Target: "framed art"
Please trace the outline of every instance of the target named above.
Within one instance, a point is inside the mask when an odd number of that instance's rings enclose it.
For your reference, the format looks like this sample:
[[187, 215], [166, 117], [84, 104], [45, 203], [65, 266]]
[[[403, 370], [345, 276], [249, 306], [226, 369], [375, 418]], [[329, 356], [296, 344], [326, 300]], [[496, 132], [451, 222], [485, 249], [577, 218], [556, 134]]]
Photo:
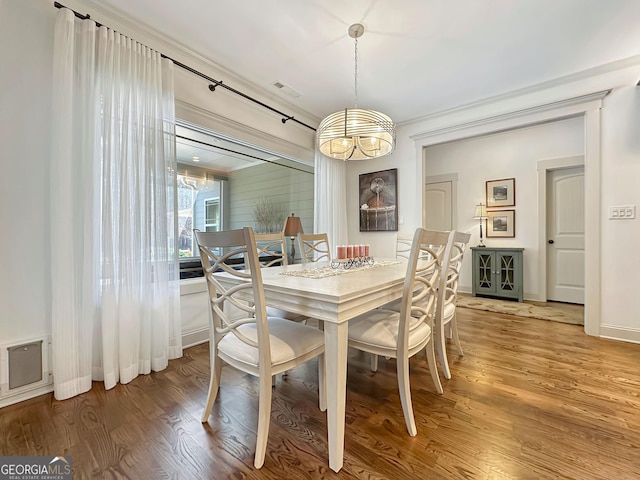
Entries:
[[509, 179], [491, 180], [486, 182], [486, 204], [487, 208], [500, 207], [515, 206], [515, 178], [507, 178]]
[[386, 170], [359, 175], [359, 204], [360, 232], [375, 231], [397, 231], [397, 220], [398, 216], [397, 201], [397, 169]]
[[515, 237], [515, 210], [499, 210], [495, 211], [487, 211], [486, 238], [510, 238]]

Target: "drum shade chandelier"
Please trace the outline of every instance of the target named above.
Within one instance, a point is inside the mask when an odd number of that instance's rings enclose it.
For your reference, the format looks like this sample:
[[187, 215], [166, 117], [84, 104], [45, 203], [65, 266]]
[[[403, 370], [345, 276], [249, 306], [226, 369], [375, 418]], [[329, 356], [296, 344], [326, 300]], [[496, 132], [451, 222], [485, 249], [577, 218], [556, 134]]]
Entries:
[[396, 133], [394, 124], [390, 117], [377, 111], [362, 109], [357, 108], [358, 82], [358, 38], [364, 34], [364, 27], [360, 24], [354, 24], [349, 27], [348, 33], [355, 41], [355, 73], [354, 77], [355, 95], [355, 104], [353, 109], [347, 108], [329, 115], [321, 122], [316, 134], [318, 148], [322, 154], [328, 157], [345, 160], [359, 160], [376, 158], [389, 154], [394, 150]]

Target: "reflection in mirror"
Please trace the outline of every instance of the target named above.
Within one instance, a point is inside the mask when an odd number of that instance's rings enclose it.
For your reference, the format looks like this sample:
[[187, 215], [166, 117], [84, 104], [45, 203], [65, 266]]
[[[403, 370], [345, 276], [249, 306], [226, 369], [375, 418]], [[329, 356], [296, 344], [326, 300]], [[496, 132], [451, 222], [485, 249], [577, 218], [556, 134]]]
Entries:
[[177, 185], [179, 250], [181, 262], [181, 279], [202, 275], [193, 232], [194, 228], [204, 231], [230, 230], [250, 226], [258, 233], [282, 231], [286, 216], [293, 212], [301, 218], [304, 231], [313, 232], [313, 166], [227, 138], [199, 127], [179, 123], [176, 129]]

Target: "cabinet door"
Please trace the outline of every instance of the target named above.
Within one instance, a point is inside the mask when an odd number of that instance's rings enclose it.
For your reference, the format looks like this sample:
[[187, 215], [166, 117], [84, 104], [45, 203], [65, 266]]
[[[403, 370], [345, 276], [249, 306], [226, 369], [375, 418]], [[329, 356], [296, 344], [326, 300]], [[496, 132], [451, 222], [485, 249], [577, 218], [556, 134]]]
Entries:
[[476, 281], [474, 282], [475, 292], [473, 293], [488, 294], [495, 294], [496, 288], [493, 272], [496, 258], [495, 253], [491, 251], [482, 252], [478, 251], [474, 251], [474, 272], [476, 276]]
[[502, 296], [507, 297], [516, 298], [520, 297], [521, 285], [521, 255], [517, 252], [496, 252], [496, 286], [496, 293]]

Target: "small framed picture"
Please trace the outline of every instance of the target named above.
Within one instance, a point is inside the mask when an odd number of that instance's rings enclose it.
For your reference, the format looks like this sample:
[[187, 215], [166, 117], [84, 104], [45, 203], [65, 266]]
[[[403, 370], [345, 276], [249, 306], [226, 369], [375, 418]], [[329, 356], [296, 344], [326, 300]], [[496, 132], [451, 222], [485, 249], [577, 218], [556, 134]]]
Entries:
[[497, 211], [488, 211], [487, 215], [486, 238], [508, 238], [515, 237], [515, 210], [501, 210]]
[[515, 206], [515, 178], [508, 178], [510, 179], [491, 180], [486, 182], [486, 204], [487, 208], [500, 207]]

